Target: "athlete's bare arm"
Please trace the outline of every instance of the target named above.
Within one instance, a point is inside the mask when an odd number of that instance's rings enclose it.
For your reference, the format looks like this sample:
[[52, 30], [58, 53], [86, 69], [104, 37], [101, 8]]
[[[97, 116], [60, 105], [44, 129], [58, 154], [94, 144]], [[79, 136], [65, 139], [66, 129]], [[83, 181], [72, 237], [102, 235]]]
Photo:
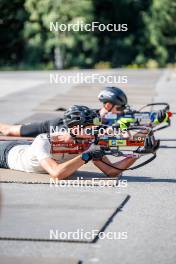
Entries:
[[[108, 176], [112, 177], [116, 177], [124, 170], [130, 167], [137, 159], [138, 158], [126, 158], [122, 160], [115, 163], [112, 163], [108, 158], [104, 156], [102, 159], [102, 160], [111, 165], [114, 167], [117, 167], [117, 169], [113, 168], [110, 166], [109, 166], [101, 161], [94, 161], [94, 165], [97, 167], [104, 173]], [[119, 167], [120, 170], [118, 170]]]
[[64, 179], [70, 176], [75, 172], [83, 165], [86, 163], [80, 158], [82, 157], [78, 156], [70, 160], [65, 162], [61, 164], [59, 164], [54, 160], [51, 158], [46, 158], [40, 161], [40, 165], [44, 168], [45, 172], [46, 170], [52, 178], [63, 179]]

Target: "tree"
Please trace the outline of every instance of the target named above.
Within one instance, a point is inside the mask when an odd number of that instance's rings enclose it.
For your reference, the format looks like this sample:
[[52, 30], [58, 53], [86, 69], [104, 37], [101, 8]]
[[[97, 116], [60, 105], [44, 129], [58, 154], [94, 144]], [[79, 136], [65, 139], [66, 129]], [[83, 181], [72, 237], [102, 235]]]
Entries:
[[1, 0], [0, 3], [0, 18], [1, 16], [0, 23], [0, 64], [1, 66], [10, 65], [15, 65], [23, 60], [24, 43], [23, 34], [24, 23], [27, 19], [27, 13], [24, 8], [24, 4], [25, 0], [15, 0], [11, 1]]
[[[150, 60], [154, 60], [155, 64], [159, 66], [164, 66], [169, 62], [174, 63], [176, 59], [176, 0], [100, 0], [37, 0], [14, 0], [10, 2], [5, 0], [0, 0], [0, 16], [2, 17], [0, 21], [0, 66], [10, 65], [18, 67], [18, 65], [26, 65], [31, 67], [46, 68], [69, 68], [73, 67], [88, 68], [94, 67], [98, 63], [105, 62], [104, 65], [112, 65], [112, 67], [122, 67], [131, 64], [137, 64], [141, 66], [146, 66]], [[66, 31], [50, 32], [50, 22], [62, 24], [89, 23], [96, 21], [103, 24], [128, 24], [128, 31], [119, 32], [97, 31], [92, 32], [82, 31]]]
[[37, 63], [46, 63], [55, 60], [55, 55], [59, 48], [62, 57], [64, 68], [76, 66], [79, 67], [84, 66], [84, 67], [92, 65], [93, 58], [92, 45], [95, 45], [96, 40], [92, 36], [86, 32], [64, 32], [60, 31], [55, 33], [50, 31], [50, 22], [60, 22], [58, 23], [63, 24], [75, 23], [79, 21], [83, 21], [85, 23], [92, 19], [91, 10], [91, 0], [66, 0], [68, 1], [60, 0], [26, 0], [26, 10], [30, 13], [29, 20], [25, 25], [25, 37], [27, 45], [26, 56], [27, 61], [32, 64]]
[[[143, 14], [143, 18], [145, 26], [144, 37], [140, 43], [140, 50], [139, 54], [143, 54], [143, 63], [149, 59], [153, 59], [157, 61], [160, 66], [165, 66], [166, 63], [171, 62], [175, 62], [176, 58], [176, 23], [175, 25], [176, 17], [176, 0], [153, 0], [151, 4], [148, 12]], [[140, 62], [142, 61], [137, 61]]]
[[96, 55], [96, 61], [111, 61], [113, 67], [117, 67], [127, 65], [133, 63], [139, 52], [140, 48], [140, 42], [144, 35], [144, 30], [145, 26], [142, 15], [147, 12], [150, 6], [150, 0], [135, 0], [102, 0], [100, 1], [96, 0], [92, 0], [94, 8], [94, 20], [106, 24], [110, 23], [115, 24], [128, 24], [128, 31], [114, 32], [107, 32], [109, 31], [101, 32], [96, 32], [95, 34], [97, 38], [99, 47], [98, 52]]

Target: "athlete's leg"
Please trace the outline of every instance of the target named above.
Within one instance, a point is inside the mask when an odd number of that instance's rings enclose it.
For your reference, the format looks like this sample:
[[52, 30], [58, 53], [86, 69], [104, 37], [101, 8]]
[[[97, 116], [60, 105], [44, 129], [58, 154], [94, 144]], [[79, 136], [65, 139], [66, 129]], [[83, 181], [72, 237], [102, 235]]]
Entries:
[[49, 120], [43, 121], [45, 122], [31, 123], [26, 125], [22, 125], [20, 129], [20, 135], [23, 136], [30, 137], [34, 137], [40, 134], [45, 133], [49, 133], [50, 131], [50, 129], [57, 129], [55, 128], [60, 127], [64, 124], [63, 123], [61, 118], [54, 118], [56, 119]]
[[12, 125], [1, 123], [0, 124], [0, 131], [3, 135], [8, 136], [20, 136], [20, 133], [21, 125]]
[[20, 125], [11, 125], [3, 123], [0, 123], [0, 131], [3, 135], [10, 136], [19, 136], [34, 137], [42, 133], [48, 133], [50, 132], [50, 128], [56, 129], [57, 126], [62, 126], [62, 119], [60, 118], [55, 118], [55, 119], [43, 121], [44, 122], [36, 122], [28, 124]]
[[3, 140], [5, 141], [0, 141], [0, 168], [9, 168], [8, 163], [8, 154], [9, 152], [14, 146], [18, 145], [31, 144], [30, 142], [26, 141], [9, 141]]

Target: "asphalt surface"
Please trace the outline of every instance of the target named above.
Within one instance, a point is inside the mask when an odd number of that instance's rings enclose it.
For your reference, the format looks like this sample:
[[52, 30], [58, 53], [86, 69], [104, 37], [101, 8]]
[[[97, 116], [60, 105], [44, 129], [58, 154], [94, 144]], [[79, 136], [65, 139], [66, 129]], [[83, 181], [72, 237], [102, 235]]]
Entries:
[[[176, 141], [163, 141], [156, 160], [146, 166], [134, 171], [125, 171], [121, 180], [128, 184], [124, 189], [123, 185], [111, 187], [107, 186], [103, 187], [97, 186], [103, 175], [90, 165], [85, 165], [74, 177], [83, 177], [83, 185], [74, 187], [73, 183], [65, 187], [49, 185], [49, 180], [46, 175], [30, 174], [0, 169], [1, 187], [0, 244], [1, 263], [45, 263], [67, 263], [116, 263], [122, 262], [126, 264], [136, 263], [145, 264], [151, 263], [174, 264], [176, 257], [176, 212], [175, 208], [176, 196], [176, 164], [175, 160], [176, 148]], [[85, 104], [92, 107], [99, 107], [96, 97], [102, 86], [98, 83], [92, 84], [71, 84], [57, 85], [49, 84], [49, 72], [21, 72], [17, 73], [0, 73], [1, 90], [0, 121], [15, 123], [36, 121], [63, 114], [62, 110], [55, 112], [59, 107], [66, 108], [72, 104]], [[128, 84], [121, 85], [127, 93], [130, 104], [139, 107], [150, 102], [166, 101], [171, 104], [171, 110], [176, 112], [176, 72], [172, 70], [111, 70], [102, 72], [103, 75], [113, 74], [128, 75]], [[73, 232], [79, 229], [84, 233], [95, 229], [99, 232], [116, 234], [116, 239], [101, 239], [96, 236], [87, 238], [83, 237], [64, 237], [50, 241], [50, 230], [57, 230], [61, 232]], [[173, 116], [172, 125], [169, 129], [157, 133], [157, 138], [176, 139], [175, 115]], [[98, 178], [97, 185], [91, 186], [91, 177]], [[65, 75], [73, 75], [76, 73], [64, 71]], [[89, 180], [89, 187], [85, 186], [85, 179]], [[93, 71], [83, 71], [84, 74], [89, 74]], [[72, 182], [68, 179], [67, 184]]]

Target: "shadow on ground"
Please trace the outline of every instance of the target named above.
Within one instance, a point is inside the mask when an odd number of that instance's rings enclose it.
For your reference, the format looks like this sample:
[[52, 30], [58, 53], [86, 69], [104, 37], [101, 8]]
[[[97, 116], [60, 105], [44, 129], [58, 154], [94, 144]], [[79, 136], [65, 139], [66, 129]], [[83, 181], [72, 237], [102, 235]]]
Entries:
[[156, 178], [140, 176], [123, 176], [123, 180], [127, 180], [129, 182], [145, 182], [143, 183], [147, 182], [145, 183], [149, 182], [164, 183], [176, 183], [176, 179], [160, 178]]

